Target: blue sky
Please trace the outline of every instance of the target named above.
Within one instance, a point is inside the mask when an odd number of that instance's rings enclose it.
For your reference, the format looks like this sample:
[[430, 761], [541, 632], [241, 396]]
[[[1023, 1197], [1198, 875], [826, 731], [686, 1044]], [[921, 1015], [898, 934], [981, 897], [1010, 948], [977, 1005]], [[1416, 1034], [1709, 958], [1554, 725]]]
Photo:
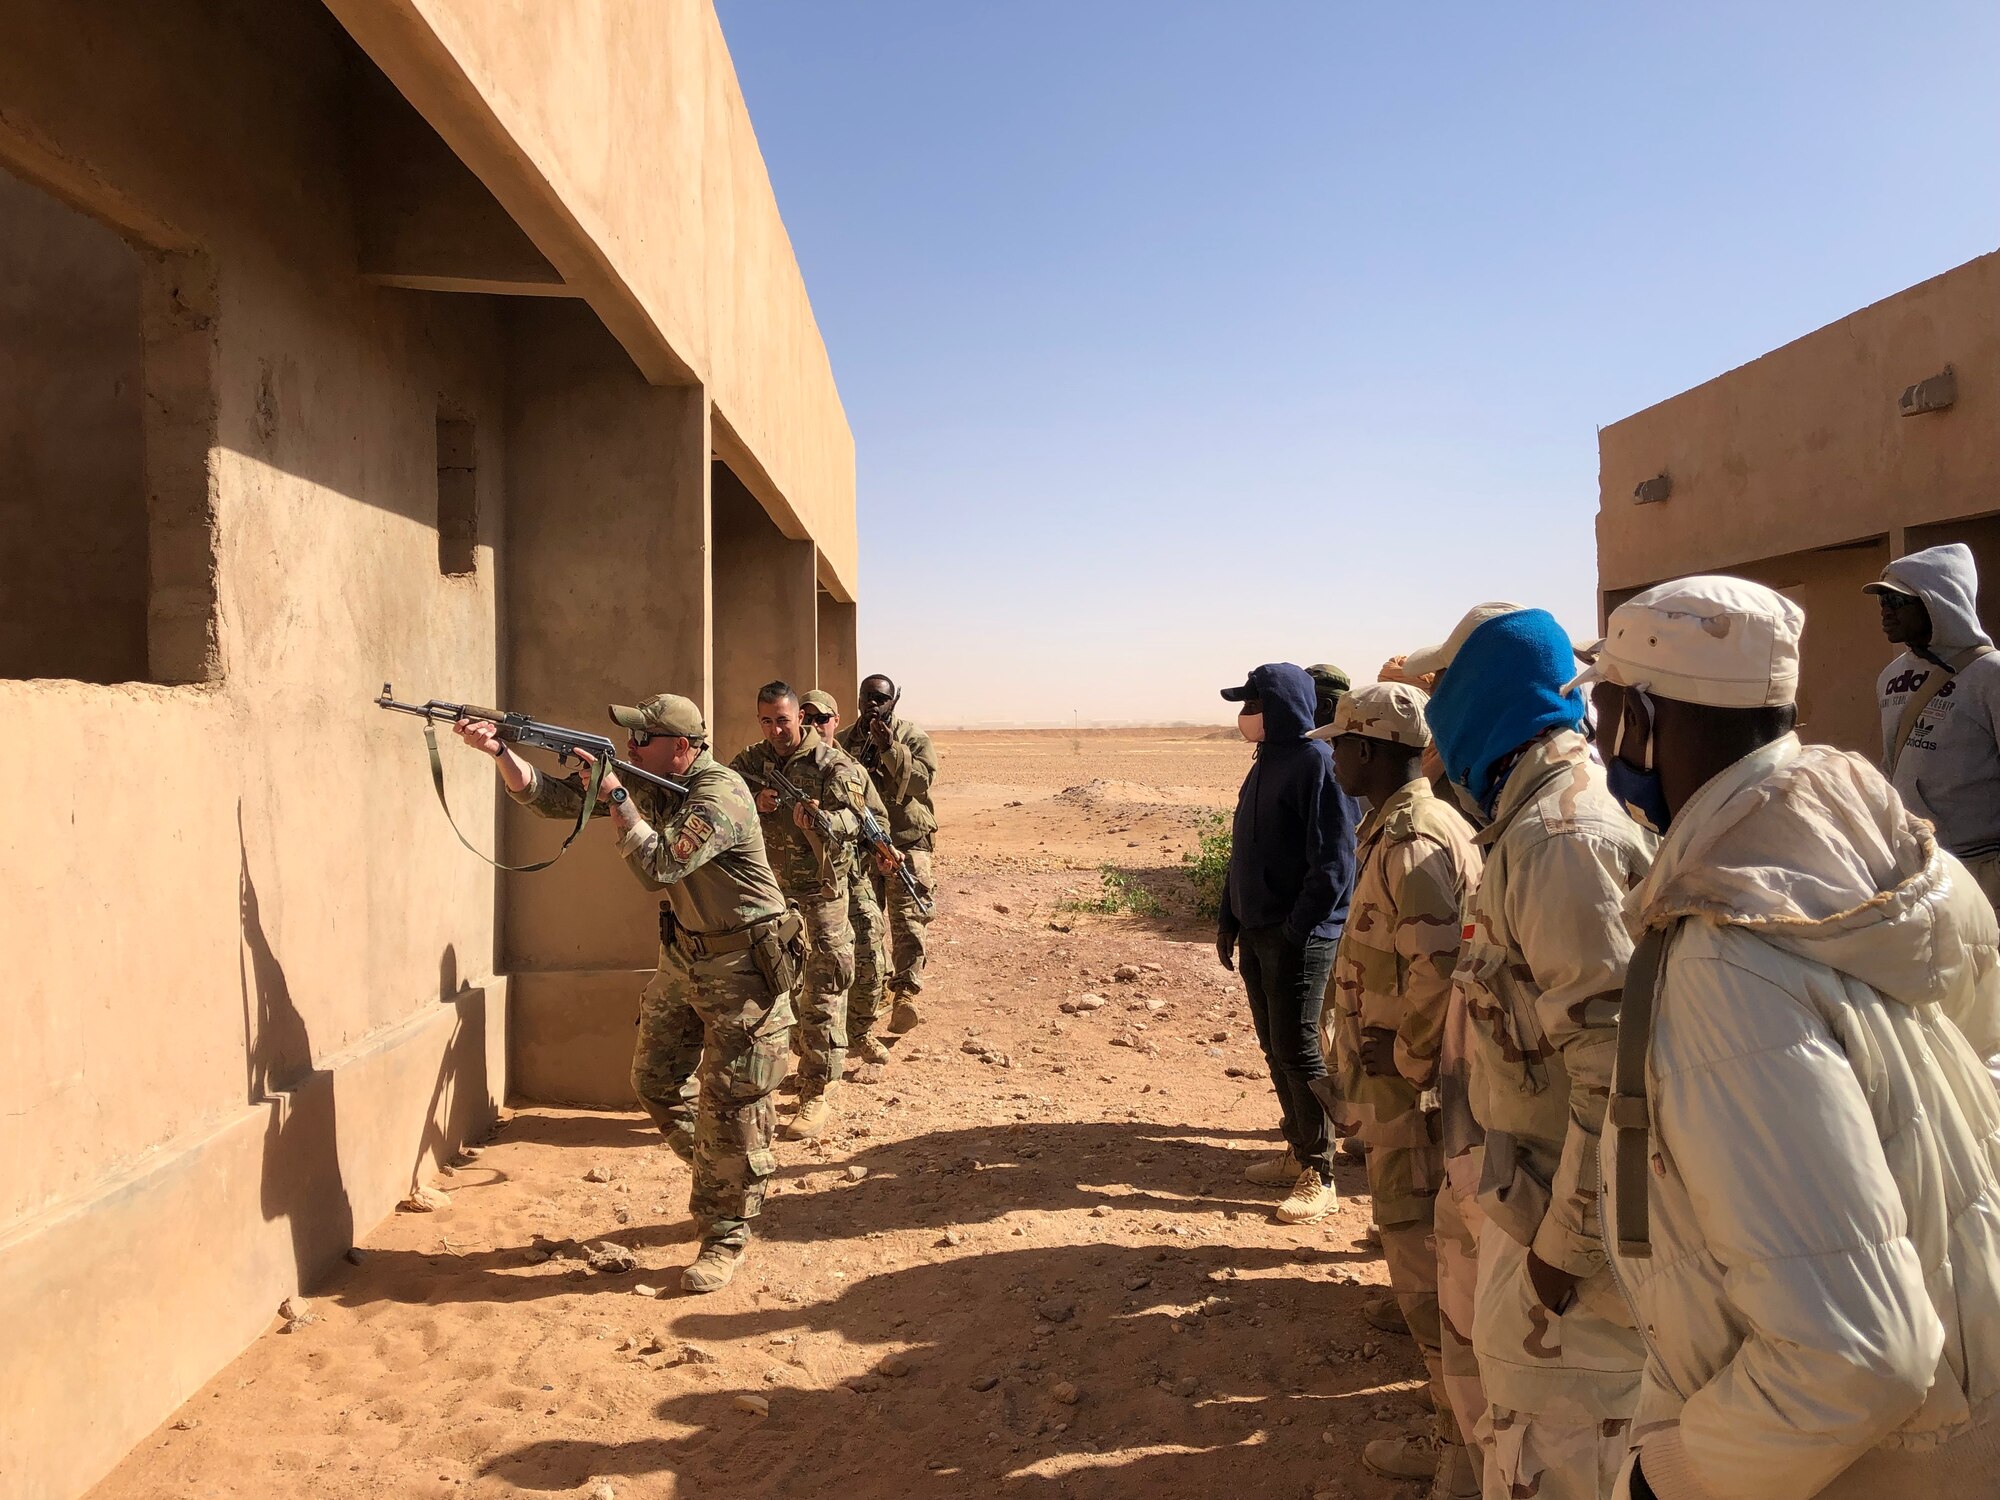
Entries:
[[862, 553], [861, 664], [904, 682], [906, 712], [927, 723], [1229, 720], [1215, 690], [1262, 660], [1337, 661], [1364, 681], [1386, 655], [1442, 636], [1470, 603], [1507, 596], [1550, 608], [1581, 634], [1594, 624], [1595, 429], [2000, 244], [2000, 7], [1992, 4], [1369, 5], [1156, 0], [722, 0], [718, 9], [857, 439]]

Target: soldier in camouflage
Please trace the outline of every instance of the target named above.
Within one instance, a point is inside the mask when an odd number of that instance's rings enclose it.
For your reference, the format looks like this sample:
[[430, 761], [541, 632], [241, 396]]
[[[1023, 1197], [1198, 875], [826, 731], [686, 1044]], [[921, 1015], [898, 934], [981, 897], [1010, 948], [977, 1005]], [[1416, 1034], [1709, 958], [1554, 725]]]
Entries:
[[[930, 793], [938, 771], [938, 760], [930, 739], [921, 729], [895, 713], [901, 694], [890, 679], [877, 673], [860, 683], [860, 717], [840, 738], [840, 743], [868, 771], [889, 813], [888, 827], [897, 849], [905, 856], [917, 887], [929, 895], [932, 891], [932, 852], [937, 820]], [[887, 913], [893, 964], [887, 988], [894, 1002], [889, 1031], [901, 1035], [922, 1021], [917, 999], [923, 988], [928, 918], [903, 885], [878, 869], [872, 875], [879, 902]]]
[[1393, 1292], [1425, 1360], [1436, 1414], [1434, 1436], [1374, 1440], [1362, 1452], [1365, 1466], [1388, 1477], [1431, 1480], [1437, 1500], [1468, 1500], [1480, 1492], [1479, 1466], [1466, 1438], [1482, 1412], [1456, 1417], [1443, 1369], [1434, 1209], [1445, 1169], [1436, 1102], [1441, 1041], [1458, 954], [1461, 905], [1477, 881], [1481, 861], [1464, 818], [1436, 797], [1420, 766], [1429, 738], [1422, 691], [1407, 685], [1378, 683], [1345, 693], [1315, 737], [1330, 741], [1336, 778], [1346, 794], [1369, 801], [1371, 811], [1356, 835], [1358, 872], [1329, 987], [1330, 1078], [1324, 1094], [1336, 1123], [1366, 1141], [1369, 1182]]
[[[612, 707], [611, 718], [629, 732], [628, 757], [640, 769], [684, 783], [689, 794], [682, 800], [643, 784], [629, 792], [607, 767], [592, 814], [611, 818], [626, 864], [648, 889], [664, 890], [658, 969], [643, 994], [632, 1074], [633, 1087], [673, 1149], [693, 1166], [690, 1208], [703, 1248], [682, 1276], [683, 1290], [702, 1294], [725, 1286], [741, 1262], [775, 1162], [771, 1093], [783, 1076], [793, 1018], [792, 992], [803, 947], [799, 918], [788, 911], [771, 869], [751, 796], [740, 776], [712, 760], [701, 710], [687, 698], [661, 693], [637, 707]], [[574, 821], [584, 797], [582, 779], [545, 777], [500, 740], [491, 721], [466, 721], [455, 726], [464, 743], [493, 757], [508, 795], [541, 816]]]
[[[753, 788], [770, 859], [781, 889], [803, 915], [811, 943], [800, 1010], [799, 1106], [785, 1133], [788, 1139], [813, 1139], [825, 1130], [847, 1050], [847, 994], [855, 973], [854, 938], [849, 919], [849, 869], [868, 777], [846, 752], [826, 743], [802, 722], [799, 695], [785, 682], [771, 682], [759, 691], [758, 712], [764, 739], [740, 752], [730, 765]], [[770, 775], [774, 767], [808, 799], [805, 805], [784, 805]]]
[[[849, 916], [854, 938], [854, 980], [848, 994], [847, 1031], [849, 1050], [860, 1059], [854, 1075], [857, 1082], [877, 1083], [892, 1054], [877, 1033], [886, 987], [888, 955], [887, 922], [875, 884], [878, 862], [858, 840], [848, 870]], [[835, 697], [820, 689], [801, 696], [801, 717], [828, 745], [836, 745], [842, 717]], [[866, 807], [883, 829], [889, 827], [889, 815], [872, 778], [866, 780]]]
[[1472, 1334], [1493, 1424], [1486, 1478], [1488, 1493], [1591, 1500], [1609, 1493], [1625, 1457], [1645, 1348], [1607, 1263], [1600, 1216], [1599, 1142], [1609, 1098], [1622, 988], [1633, 945], [1621, 908], [1650, 866], [1653, 842], [1619, 809], [1581, 733], [1584, 701], [1567, 687], [1576, 667], [1572, 644], [1546, 611], [1490, 604], [1470, 612], [1444, 646], [1412, 654], [1404, 665], [1413, 673], [1442, 671], [1427, 713], [1451, 783], [1486, 822], [1477, 839], [1486, 856], [1480, 884], [1466, 908], [1457, 984], [1465, 997], [1471, 1111], [1485, 1131], [1481, 1152], [1479, 1268]]

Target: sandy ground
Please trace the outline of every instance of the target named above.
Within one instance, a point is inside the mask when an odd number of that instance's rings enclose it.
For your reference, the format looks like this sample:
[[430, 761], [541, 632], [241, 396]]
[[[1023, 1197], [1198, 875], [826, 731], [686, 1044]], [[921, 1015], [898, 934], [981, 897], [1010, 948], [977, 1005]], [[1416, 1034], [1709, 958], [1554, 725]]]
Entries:
[[[1420, 1366], [1410, 1341], [1369, 1330], [1360, 1305], [1383, 1290], [1382, 1264], [1361, 1246], [1369, 1211], [1360, 1174], [1342, 1169], [1342, 1211], [1315, 1226], [1275, 1224], [1276, 1194], [1243, 1183], [1239, 1170], [1276, 1141], [1274, 1107], [1238, 984], [1217, 966], [1206, 926], [1191, 919], [1180, 861], [1204, 808], [1229, 804], [1248, 755], [1234, 738], [1138, 732], [943, 734], [941, 876], [927, 1023], [904, 1040], [882, 1084], [844, 1087], [834, 1128], [820, 1143], [787, 1144], [751, 1259], [729, 1289], [706, 1298], [654, 1296], [691, 1256], [684, 1169], [641, 1117], [521, 1107], [451, 1176], [443, 1211], [394, 1216], [310, 1302], [316, 1321], [267, 1333], [147, 1440], [93, 1493], [98, 1500], [180, 1497], [759, 1497], [763, 1496], [1388, 1497], [1420, 1493], [1363, 1471], [1360, 1445], [1416, 1423]], [[1098, 896], [1101, 865], [1128, 872], [1169, 907], [1161, 918], [1068, 913], [1064, 901]], [[637, 1269], [606, 1273], [535, 1248], [537, 1238], [628, 1246]], [[1089, 992], [1109, 1003], [1082, 1015], [1060, 1007]]]

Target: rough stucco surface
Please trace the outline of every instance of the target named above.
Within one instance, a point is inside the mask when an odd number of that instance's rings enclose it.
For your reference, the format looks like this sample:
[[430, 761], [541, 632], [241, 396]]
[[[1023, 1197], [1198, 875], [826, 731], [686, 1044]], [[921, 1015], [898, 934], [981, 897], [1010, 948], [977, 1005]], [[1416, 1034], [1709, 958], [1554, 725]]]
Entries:
[[[666, 350], [708, 389], [716, 411], [770, 479], [758, 494], [795, 537], [815, 540], [843, 594], [852, 597], [856, 573], [853, 444], [828, 361], [716, 16], [708, 0], [608, 0], [588, 6], [545, 5], [529, 0], [328, 0], [329, 6], [462, 154], [496, 137], [486, 181], [570, 282], [619, 329], [619, 306], [632, 302]], [[435, 54], [440, 51], [457, 77], [445, 81]]]
[[[765, 511], [825, 529], [853, 576], [852, 449], [711, 12], [702, 4], [610, 5], [618, 43], [524, 59], [556, 7], [466, 6], [457, 43], [497, 48], [492, 107], [524, 121], [520, 160], [596, 160], [607, 176], [574, 198], [678, 339], [714, 336], [708, 254], [745, 257], [736, 295], [769, 300], [726, 335], [763, 341], [736, 356], [732, 392], [649, 383], [593, 301], [454, 295], [371, 286], [355, 230], [370, 188], [352, 122], [368, 61], [317, 0], [79, 0], [56, 11], [0, 10], [0, 166], [119, 230], [173, 275], [146, 278], [143, 354], [152, 667], [165, 640], [195, 686], [0, 679], [0, 720], [25, 744], [80, 747], [74, 774], [43, 777], [0, 831], [0, 950], [9, 953], [9, 1044], [0, 1058], [0, 1374], [0, 1496], [74, 1496], [498, 1107], [523, 1015], [551, 1041], [539, 1081], [624, 1103], [616, 1068], [652, 951], [653, 910], [598, 828], [550, 875], [505, 881], [460, 849], [434, 803], [416, 724], [370, 705], [385, 678], [402, 695], [500, 704], [599, 728], [605, 703], [670, 687], [714, 703], [709, 464], [714, 426], [728, 408], [754, 451], [759, 526], [779, 538]], [[447, 744], [444, 769], [454, 812], [473, 844], [524, 860], [550, 851], [562, 830], [497, 810], [491, 767]], [[436, 527], [440, 416], [470, 426], [479, 523], [471, 574], [442, 577]], [[742, 234], [731, 243], [635, 213], [664, 181], [689, 208], [718, 183]], [[494, 235], [425, 240], [449, 281], [488, 283]], [[813, 662], [814, 543], [779, 539], [796, 570], [803, 664]], [[339, 10], [416, 15], [399, 0], [337, 0]], [[561, 128], [533, 129], [523, 101], [538, 98]], [[520, 1009], [494, 968], [521, 970]], [[716, 118], [741, 139], [711, 150]], [[767, 665], [729, 662], [754, 687]]]
[[[1602, 587], [1618, 589], [1751, 560], [1883, 535], [1892, 528], [1992, 511], [2000, 502], [2000, 339], [2000, 253], [1980, 258], [1844, 318], [1761, 358], [1603, 429], [1600, 435], [1601, 506], [1597, 526]], [[1949, 363], [1957, 373], [1959, 398], [1948, 412], [1903, 417], [1896, 406], [1905, 387], [1938, 373]], [[1672, 498], [1654, 505], [1633, 504], [1633, 487], [1663, 471], [1672, 477]]]
[[[316, 1216], [328, 1201], [379, 1217], [447, 1138], [419, 1128], [428, 1102], [460, 1129], [495, 1106], [505, 1062], [496, 1017], [494, 1062], [462, 1108], [431, 1021], [463, 982], [487, 979], [494, 943], [492, 880], [441, 828], [413, 728], [367, 705], [386, 676], [411, 692], [448, 680], [468, 693], [492, 693], [496, 652], [492, 557], [472, 579], [440, 578], [433, 524], [435, 414], [445, 392], [494, 437], [480, 473], [503, 477], [500, 329], [491, 303], [372, 290], [358, 280], [339, 119], [348, 43], [317, 7], [85, 0], [55, 12], [15, 7], [0, 20], [0, 150], [109, 216], [134, 200], [212, 258], [219, 292], [213, 469], [222, 680], [199, 688], [0, 680], [0, 719], [20, 744], [77, 748], [70, 774], [42, 775], [0, 830], [0, 950], [9, 954], [8, 1043], [0, 1058], [0, 1233], [10, 1294], [32, 1294], [38, 1317], [64, 1316], [72, 1358], [89, 1356], [93, 1399], [64, 1405], [53, 1368], [25, 1356], [49, 1330], [0, 1313], [14, 1332], [0, 1361], [0, 1408], [41, 1470], [12, 1469], [23, 1494], [66, 1494], [121, 1451], [341, 1246]], [[262, 1140], [270, 1118], [312, 1114], [323, 1145], [287, 1157], [281, 1183], [215, 1182], [198, 1221], [166, 1225], [144, 1208], [153, 1174], [178, 1173], [215, 1138]], [[158, 1296], [129, 1306], [117, 1289], [47, 1280], [73, 1261], [47, 1252], [81, 1213], [102, 1256], [148, 1264], [128, 1279]], [[492, 839], [490, 771], [454, 762], [451, 781], [474, 839]], [[74, 1327], [80, 1301], [124, 1308], [120, 1356]], [[335, 1086], [331, 1059], [376, 1054], [394, 1040], [396, 1057]]]
[[814, 685], [817, 669], [817, 616], [812, 543], [785, 538], [727, 467], [718, 463], [711, 468], [712, 522], [715, 544], [714, 586], [716, 690], [711, 730], [725, 760], [761, 737], [757, 691], [770, 681], [784, 680], [802, 693]]
[[[1610, 604], [1652, 583], [1692, 573], [1729, 571], [1779, 588], [1806, 609], [1800, 703], [1803, 732], [1874, 756], [1881, 750], [1874, 678], [1894, 653], [1880, 635], [1877, 609], [1858, 591], [1895, 555], [1943, 540], [1981, 541], [1992, 526], [1968, 519], [2000, 507], [2000, 287], [2000, 253], [1973, 261], [1844, 318], [1761, 358], [1600, 431], [1601, 500], [1597, 523], [1600, 583]], [[1958, 401], [1949, 411], [1903, 416], [1897, 404], [1904, 389], [1950, 365], [1958, 381]], [[1634, 504], [1633, 487], [1663, 471], [1672, 478], [1672, 495], [1662, 503]]]

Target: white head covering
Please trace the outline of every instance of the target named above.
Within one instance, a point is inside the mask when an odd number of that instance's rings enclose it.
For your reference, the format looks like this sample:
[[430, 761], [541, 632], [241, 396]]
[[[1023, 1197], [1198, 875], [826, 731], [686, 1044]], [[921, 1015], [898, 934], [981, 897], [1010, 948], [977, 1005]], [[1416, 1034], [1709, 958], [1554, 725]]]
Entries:
[[1725, 575], [1700, 575], [1661, 584], [1640, 593], [1611, 612], [1604, 642], [1593, 663], [1568, 685], [1570, 689], [1598, 680], [1640, 688], [1668, 699], [1716, 707], [1749, 708], [1789, 704], [1796, 700], [1804, 612], [1798, 605], [1764, 585]]

